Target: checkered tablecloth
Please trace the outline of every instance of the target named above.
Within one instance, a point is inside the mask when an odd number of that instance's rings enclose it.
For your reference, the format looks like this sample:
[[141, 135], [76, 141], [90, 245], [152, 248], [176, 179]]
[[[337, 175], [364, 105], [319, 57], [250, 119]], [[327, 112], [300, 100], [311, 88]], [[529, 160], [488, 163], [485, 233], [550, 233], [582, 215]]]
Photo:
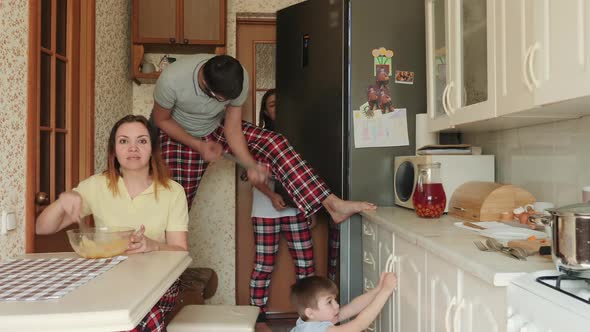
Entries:
[[111, 258], [97, 259], [69, 258], [23, 259], [0, 263], [0, 301], [31, 301], [57, 299], [110, 269], [128, 257], [125, 256], [117, 256]]

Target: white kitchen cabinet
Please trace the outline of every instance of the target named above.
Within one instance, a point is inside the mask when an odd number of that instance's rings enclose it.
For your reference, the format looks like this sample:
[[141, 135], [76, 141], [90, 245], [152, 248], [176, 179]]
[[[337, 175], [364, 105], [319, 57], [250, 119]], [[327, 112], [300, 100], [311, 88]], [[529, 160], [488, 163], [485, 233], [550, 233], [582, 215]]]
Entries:
[[462, 287], [462, 296], [458, 303], [455, 313], [453, 316], [455, 327], [460, 328], [455, 331], [474, 332], [493, 332], [506, 331], [507, 325], [507, 296], [506, 289], [502, 287], [493, 287], [479, 279], [469, 274], [463, 274]]
[[427, 317], [426, 321], [428, 322], [427, 331], [431, 332], [448, 331], [453, 331], [452, 323], [453, 324], [452, 315], [455, 311], [458, 301], [459, 294], [458, 291], [458, 284], [460, 271], [456, 267], [429, 253], [426, 253], [426, 262], [428, 269], [427, 273], [426, 286], [428, 289], [426, 300], [427, 310]]
[[531, 76], [531, 80], [534, 86], [534, 101], [538, 106], [590, 95], [590, 3], [585, 0], [534, 0], [534, 28], [535, 40], [529, 53], [530, 63], [534, 64], [534, 71]]
[[[378, 227], [378, 233], [379, 259], [380, 272], [393, 272], [395, 268], [394, 243], [395, 239], [394, 238], [393, 233], [382, 227]], [[394, 330], [395, 322], [395, 317], [394, 313], [395, 307], [395, 303], [393, 295], [385, 304], [378, 318], [380, 326], [380, 331], [385, 332]]]
[[[496, 44], [498, 65], [497, 90], [497, 107], [499, 116], [506, 115], [543, 106], [590, 95], [590, 2], [578, 0], [497, 0], [496, 5], [497, 18], [496, 33]], [[567, 117], [567, 114], [560, 114], [561, 110], [556, 106], [554, 110], [544, 112], [542, 116]], [[534, 118], [534, 114], [525, 116]]]
[[420, 332], [425, 331], [426, 314], [425, 297], [426, 293], [425, 288], [425, 250], [399, 237], [396, 237], [395, 246], [395, 271], [397, 276], [398, 284], [397, 290], [395, 295], [397, 309], [395, 313], [396, 331], [413, 331]]
[[429, 124], [432, 131], [447, 129], [453, 126], [492, 118], [496, 116], [495, 76], [495, 31], [494, 0], [426, 0], [426, 15], [428, 102]]
[[533, 29], [534, 25], [534, 16], [533, 5], [535, 0], [496, 0], [497, 23], [495, 27], [497, 58], [498, 62], [497, 79], [497, 103], [498, 115], [504, 115], [534, 108], [534, 84], [532, 80], [534, 76], [530, 54], [535, 44]]
[[397, 274], [398, 286], [393, 299], [386, 304], [378, 318], [371, 327], [369, 331], [398, 332], [414, 331], [421, 332], [506, 332], [507, 323], [506, 302], [506, 289], [502, 287], [495, 287], [464, 271], [457, 266], [448, 262], [437, 253], [431, 252], [417, 244], [398, 236], [382, 226], [363, 218], [363, 252], [372, 253], [366, 257], [378, 257], [376, 265], [369, 260], [363, 263], [363, 275], [366, 290], [377, 285], [382, 271], [393, 271]]

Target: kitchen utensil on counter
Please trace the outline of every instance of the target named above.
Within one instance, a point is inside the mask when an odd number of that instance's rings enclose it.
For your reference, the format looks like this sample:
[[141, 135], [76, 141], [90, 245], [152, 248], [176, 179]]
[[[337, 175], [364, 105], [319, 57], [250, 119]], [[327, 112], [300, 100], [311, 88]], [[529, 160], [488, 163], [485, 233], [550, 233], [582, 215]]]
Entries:
[[543, 239], [525, 240], [512, 240], [507, 243], [507, 247], [520, 248], [525, 250], [529, 256], [537, 254], [545, 258], [551, 259], [551, 240], [547, 238]]
[[484, 230], [487, 229], [483, 227], [471, 222], [463, 222], [463, 225], [469, 227], [479, 230]]
[[526, 251], [515, 248], [504, 247], [502, 244], [492, 239], [487, 239], [485, 244], [481, 241], [472, 241], [475, 245], [480, 251], [495, 252], [499, 252], [504, 254], [512, 258], [520, 260], [526, 260], [527, 255]]
[[497, 228], [482, 230], [479, 234], [486, 237], [505, 243], [512, 240], [525, 240], [533, 236], [534, 236], [538, 239], [542, 239], [547, 238], [547, 235], [543, 232], [532, 230], [527, 228], [511, 227], [500, 227], [502, 228]]
[[126, 251], [128, 247], [129, 239], [135, 230], [129, 227], [98, 227], [96, 228], [89, 228], [83, 231], [80, 229], [71, 229], [66, 232], [70, 243], [75, 252], [82, 257], [87, 258], [104, 258], [116, 256]]
[[511, 211], [516, 207], [531, 204], [535, 201], [535, 197], [529, 192], [515, 185], [507, 185], [491, 182], [471, 181], [463, 184], [456, 189], [453, 194], [449, 203], [449, 215], [468, 221], [489, 221], [500, 220], [502, 212]]
[[503, 244], [496, 240], [491, 238], [487, 238], [485, 242], [487, 247], [495, 251], [498, 251], [503, 253], [508, 256], [512, 256], [514, 258], [521, 260], [526, 260], [527, 253], [523, 250], [520, 248], [513, 248], [505, 246]]
[[422, 164], [418, 165], [418, 180], [414, 191], [413, 200], [413, 204], [417, 215], [422, 218], [439, 218], [444, 212], [446, 204], [446, 197], [442, 183], [440, 173], [441, 163], [433, 163], [431, 164]]
[[547, 209], [551, 216], [541, 215], [532, 215], [529, 220], [534, 223], [544, 225], [546, 233], [552, 238], [552, 257], [558, 271], [564, 272], [569, 275], [587, 278], [590, 278], [590, 203], [582, 203], [564, 206], [559, 208]]

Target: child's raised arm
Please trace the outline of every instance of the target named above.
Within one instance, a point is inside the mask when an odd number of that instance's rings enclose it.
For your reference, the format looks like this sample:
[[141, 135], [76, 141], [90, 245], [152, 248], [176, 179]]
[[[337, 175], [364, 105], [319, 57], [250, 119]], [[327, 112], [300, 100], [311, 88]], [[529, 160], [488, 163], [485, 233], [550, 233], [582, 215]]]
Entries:
[[358, 316], [349, 322], [339, 326], [333, 326], [328, 329], [329, 332], [360, 332], [367, 328], [376, 318], [396, 287], [397, 281], [395, 274], [391, 272], [383, 272], [380, 278], [380, 281], [378, 286], [370, 291], [356, 298], [350, 303], [341, 308], [339, 316], [340, 321], [344, 320], [358, 314]]

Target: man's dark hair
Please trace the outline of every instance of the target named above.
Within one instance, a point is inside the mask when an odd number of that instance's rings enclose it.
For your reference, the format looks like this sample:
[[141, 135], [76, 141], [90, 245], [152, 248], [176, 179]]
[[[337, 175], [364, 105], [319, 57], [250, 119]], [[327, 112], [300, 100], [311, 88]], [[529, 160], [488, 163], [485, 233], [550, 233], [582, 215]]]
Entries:
[[238, 60], [228, 55], [218, 55], [208, 60], [203, 67], [203, 77], [208, 87], [213, 93], [222, 97], [225, 99], [234, 99], [238, 97], [242, 91], [243, 87], [244, 72], [243, 68]]

